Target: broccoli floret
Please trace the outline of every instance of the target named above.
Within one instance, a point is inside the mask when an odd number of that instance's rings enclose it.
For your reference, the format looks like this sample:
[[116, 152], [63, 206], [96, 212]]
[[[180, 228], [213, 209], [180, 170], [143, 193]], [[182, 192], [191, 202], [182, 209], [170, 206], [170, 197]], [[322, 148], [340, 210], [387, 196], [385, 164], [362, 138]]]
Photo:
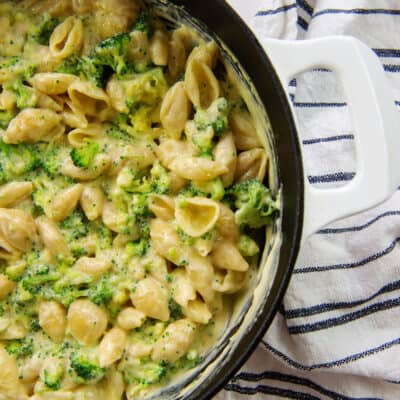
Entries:
[[72, 56], [64, 61], [64, 63], [57, 68], [56, 72], [66, 73], [75, 75], [79, 76], [84, 79], [91, 81], [97, 86], [102, 88], [105, 86], [106, 82], [112, 71], [108, 70], [105, 66], [95, 63], [93, 59], [89, 57], [85, 56], [80, 57]]
[[66, 238], [68, 243], [72, 241], [80, 238], [87, 235], [88, 231], [88, 221], [85, 215], [80, 209], [77, 209], [65, 219], [59, 225], [63, 232], [63, 234]]
[[42, 45], [48, 45], [50, 37], [53, 31], [57, 25], [61, 22], [60, 19], [51, 16], [46, 12], [42, 17], [39, 24], [30, 35], [33, 40]]
[[70, 155], [73, 162], [75, 166], [85, 169], [88, 169], [94, 158], [99, 151], [99, 145], [95, 142], [87, 140], [85, 145], [79, 148], [75, 148], [71, 150]]
[[127, 62], [126, 58], [128, 46], [130, 42], [130, 38], [129, 33], [120, 33], [110, 38], [106, 39], [96, 46], [93, 53], [92, 57], [95, 65], [101, 65], [110, 67], [117, 75], [125, 74], [128, 70]]
[[170, 298], [168, 303], [170, 314], [170, 319], [173, 320], [177, 320], [183, 317], [182, 309], [180, 305], [177, 303], [171, 298]]
[[34, 294], [39, 292], [43, 290], [43, 285], [54, 282], [60, 279], [61, 275], [56, 272], [51, 272], [49, 266], [45, 265], [35, 271], [28, 271], [23, 278], [20, 283], [24, 289], [30, 293]]
[[167, 364], [165, 361], [155, 362], [148, 358], [144, 358], [142, 359], [133, 361], [128, 364], [124, 371], [125, 378], [126, 382], [140, 384], [146, 386], [153, 384], [158, 383], [166, 376], [167, 372]]
[[17, 108], [21, 109], [26, 108], [32, 108], [36, 106], [38, 101], [37, 96], [33, 90], [27, 86], [24, 85], [21, 79], [16, 79], [6, 85], [5, 84], [5, 89], [14, 91], [16, 95], [16, 104]]
[[125, 249], [127, 257], [130, 258], [134, 256], [136, 256], [140, 257], [146, 254], [148, 249], [149, 249], [150, 244], [148, 238], [142, 238], [138, 240], [133, 242], [129, 242], [126, 246], [126, 249]]
[[0, 110], [0, 128], [4, 129], [8, 129], [7, 128], [11, 120], [15, 117], [15, 113], [11, 111], [7, 110]]
[[60, 167], [65, 156], [65, 153], [63, 153], [61, 148], [52, 144], [43, 144], [38, 144], [38, 150], [40, 154], [40, 157], [38, 157], [38, 165], [42, 168], [46, 175], [52, 178], [60, 174]]
[[210, 181], [202, 183], [198, 182], [191, 182], [184, 188], [179, 192], [179, 196], [184, 198], [191, 197], [208, 197], [218, 201], [222, 199], [225, 193], [225, 191], [222, 180], [220, 178], [216, 178]]
[[46, 369], [44, 371], [44, 382], [47, 387], [52, 390], [56, 390], [60, 389], [61, 385], [61, 380], [63, 376], [64, 370], [61, 364], [58, 364], [54, 369], [54, 371], [50, 371]]
[[68, 308], [76, 299], [83, 297], [87, 297], [88, 291], [87, 289], [81, 289], [77, 287], [70, 285], [65, 286], [55, 284], [45, 297], [49, 300], [53, 300], [58, 302], [64, 306]]
[[106, 371], [105, 368], [101, 368], [99, 365], [92, 361], [85, 355], [73, 352], [70, 358], [70, 364], [72, 369], [76, 375], [78, 379], [77, 380], [78, 382], [83, 383], [94, 382], [100, 380], [104, 375]]
[[258, 228], [270, 224], [279, 211], [274, 202], [271, 191], [260, 182], [255, 179], [251, 179], [234, 185], [228, 190], [227, 199], [232, 199], [233, 203], [236, 208], [235, 217], [236, 223], [242, 226], [245, 225], [251, 228]]
[[151, 192], [157, 194], [168, 194], [170, 191], [171, 183], [171, 179], [166, 169], [158, 162], [155, 162], [150, 172]]
[[154, 19], [152, 15], [150, 14], [148, 10], [142, 10], [139, 15], [133, 27], [132, 26], [132, 31], [141, 31], [146, 33], [149, 38], [153, 37], [154, 31]]
[[18, 359], [27, 357], [32, 355], [34, 350], [33, 345], [33, 339], [31, 338], [25, 338], [23, 339], [17, 339], [8, 341], [8, 342], [5, 348], [7, 352], [11, 355], [13, 355]]
[[35, 145], [18, 144], [16, 145], [7, 144], [0, 140], [0, 173], [1, 183], [6, 182], [24, 174], [38, 167], [39, 163], [39, 155]]
[[123, 113], [120, 113], [112, 122], [112, 123], [106, 132], [109, 137], [112, 138], [119, 140], [123, 142], [128, 142], [132, 139], [131, 138], [126, 128], [129, 127], [129, 122], [130, 120], [128, 115]]
[[229, 129], [229, 122], [228, 120], [229, 108], [227, 100], [222, 97], [215, 100], [210, 106], [207, 110], [197, 110], [194, 119], [196, 126], [198, 130], [203, 131], [207, 129], [208, 127], [212, 127], [216, 136], [220, 136], [221, 134]]
[[242, 235], [240, 236], [238, 244], [239, 249], [242, 255], [246, 257], [250, 257], [255, 255], [259, 252], [259, 248], [257, 244], [252, 238], [247, 235]]
[[[133, 95], [127, 99], [127, 104], [132, 114], [137, 114], [136, 119], [140, 117], [149, 106], [151, 111], [152, 110], [151, 106], [157, 106], [169, 88], [163, 69], [157, 66], [144, 73], [128, 75], [126, 77], [126, 81], [121, 80], [122, 85], [129, 89], [129, 94]], [[132, 124], [133, 123], [132, 119], [132, 115], [130, 115]]]
[[91, 301], [97, 305], [106, 304], [110, 302], [113, 296], [113, 291], [111, 286], [109, 282], [109, 277], [103, 276], [99, 283], [93, 285], [89, 288], [88, 292], [88, 296]]

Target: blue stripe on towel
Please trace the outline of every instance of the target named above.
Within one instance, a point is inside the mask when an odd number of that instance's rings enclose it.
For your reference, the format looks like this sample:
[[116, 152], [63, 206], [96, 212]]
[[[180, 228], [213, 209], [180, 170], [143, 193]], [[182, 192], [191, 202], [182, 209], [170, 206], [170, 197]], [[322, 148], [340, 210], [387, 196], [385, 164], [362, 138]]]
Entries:
[[372, 9], [356, 8], [354, 9], [328, 9], [322, 10], [313, 14], [313, 18], [323, 15], [330, 14], [347, 14], [370, 15], [374, 15], [378, 14], [396, 16], [396, 15], [400, 15], [400, 10], [388, 9], [382, 9], [380, 8]]
[[335, 173], [322, 175], [312, 176], [308, 176], [308, 179], [311, 184], [316, 183], [326, 183], [335, 182], [350, 181], [355, 176], [355, 172], [337, 172]]
[[312, 395], [303, 392], [299, 392], [287, 389], [283, 389], [275, 387], [264, 385], [258, 385], [254, 387], [246, 387], [236, 384], [227, 384], [224, 389], [228, 391], [233, 391], [242, 394], [250, 395], [254, 395], [258, 393], [273, 395], [284, 398], [288, 399], [301, 400], [321, 400], [321, 399]]
[[322, 330], [327, 329], [348, 323], [353, 321], [367, 316], [378, 312], [388, 310], [400, 306], [400, 297], [388, 300], [370, 305], [359, 310], [337, 317], [331, 318], [317, 322], [300, 325], [290, 326], [288, 328], [289, 333], [293, 335], [296, 334], [303, 334]]
[[321, 143], [330, 142], [334, 142], [344, 140], [353, 140], [355, 135], [351, 134], [344, 134], [342, 135], [338, 135], [327, 137], [318, 138], [310, 139], [303, 140], [302, 143], [304, 145], [308, 145]]
[[343, 228], [326, 228], [319, 231], [318, 230], [318, 234], [336, 234], [348, 232], [355, 232], [360, 231], [370, 226], [381, 219], [387, 217], [400, 215], [400, 211], [388, 211], [379, 215], [362, 225], [355, 226]]
[[325, 388], [308, 379], [296, 376], [273, 371], [265, 371], [261, 373], [254, 373], [244, 372], [240, 373], [233, 378], [231, 382], [235, 382], [239, 380], [253, 382], [257, 382], [264, 379], [273, 380], [277, 380], [282, 382], [286, 382], [301, 386], [304, 386], [335, 400], [372, 400], [369, 398], [349, 397]]
[[394, 64], [385, 64], [384, 66], [383, 64], [384, 70], [385, 72], [389, 72], [394, 73], [400, 72], [400, 65]]
[[374, 48], [373, 51], [380, 57], [390, 57], [395, 58], [400, 57], [400, 49], [390, 49]]
[[305, 19], [300, 16], [298, 16], [297, 21], [297, 23], [302, 29], [307, 30], [309, 25], [309, 24]]
[[320, 314], [334, 310], [347, 308], [351, 308], [356, 306], [364, 304], [383, 294], [388, 293], [400, 289], [400, 280], [387, 284], [373, 294], [367, 298], [360, 300], [353, 301], [349, 302], [341, 302], [325, 303], [312, 306], [308, 307], [293, 309], [286, 310], [282, 310], [282, 313], [286, 319], [291, 319], [295, 318], [304, 317]]
[[297, 5], [302, 9], [309, 15], [310, 15], [311, 17], [314, 12], [314, 8], [304, 0], [295, 0], [297, 1]]
[[288, 11], [289, 10], [297, 7], [297, 5], [295, 2], [294, 4], [283, 6], [276, 9], [270, 10], [264, 10], [266, 11], [261, 10], [257, 12], [256, 16], [264, 16], [277, 14]]
[[[391, 348], [400, 344], [400, 338], [399, 338], [386, 342], [376, 347], [357, 353], [348, 356], [338, 360], [323, 363], [313, 364], [309, 366], [304, 365], [292, 359], [263, 340], [261, 342], [266, 349], [275, 355], [283, 360], [288, 364], [298, 369], [308, 371], [324, 368], [332, 368], [337, 367], [351, 363], [358, 360], [381, 352]], [[378, 400], [384, 400], [382, 399], [375, 399]]]
[[363, 266], [384, 256], [390, 253], [395, 248], [396, 244], [400, 241], [400, 237], [398, 237], [390, 243], [388, 247], [381, 251], [356, 262], [336, 264], [331, 265], [296, 268], [295, 267], [294, 274], [307, 273], [329, 271], [333, 270], [348, 269], [356, 268], [362, 266]]
[[293, 103], [294, 107], [303, 108], [333, 108], [346, 107], [348, 103], [344, 102], [299, 102], [293, 101]]

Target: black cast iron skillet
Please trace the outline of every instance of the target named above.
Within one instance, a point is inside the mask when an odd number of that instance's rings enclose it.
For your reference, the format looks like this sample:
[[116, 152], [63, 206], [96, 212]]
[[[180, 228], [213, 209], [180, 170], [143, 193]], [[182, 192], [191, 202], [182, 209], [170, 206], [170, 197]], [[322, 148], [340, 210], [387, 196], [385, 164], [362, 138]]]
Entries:
[[[395, 149], [400, 148], [400, 138], [397, 132], [398, 114], [380, 62], [367, 46], [354, 39], [335, 37], [306, 41], [301, 44], [269, 42], [266, 48], [274, 60], [273, 64], [255, 37], [246, 25], [224, 0], [145, 0], [164, 14], [170, 22], [187, 23], [216, 41], [219, 45], [224, 57], [236, 72], [255, 104], [256, 115], [266, 122], [262, 130], [271, 153], [270, 167], [274, 174], [273, 181], [281, 207], [280, 217], [274, 225], [252, 286], [247, 290], [239, 311], [234, 309], [230, 320], [220, 338], [198, 367], [151, 398], [182, 400], [209, 399], [220, 390], [249, 357], [270, 325], [281, 303], [295, 264], [301, 241], [328, 222], [375, 206], [388, 198], [400, 184], [400, 174]], [[323, 190], [312, 187], [304, 179], [300, 147], [293, 114], [284, 85], [297, 74], [309, 69], [322, 67], [334, 70], [343, 81], [356, 129], [357, 173], [353, 181], [344, 188], [336, 190]], [[334, 46], [335, 52], [331, 52], [330, 46]]]
[[[254, 86], [262, 103], [266, 106], [273, 133], [272, 144], [275, 154], [277, 179], [281, 187], [281, 195], [283, 206], [281, 213], [281, 228], [282, 232], [280, 254], [272, 285], [259, 308], [258, 317], [253, 320], [246, 333], [235, 345], [231, 352], [218, 361], [219, 367], [212, 370], [205, 380], [188, 391], [181, 391], [179, 385], [172, 387], [157, 398], [192, 399], [209, 399], [221, 389], [252, 353], [270, 325], [280, 305], [289, 281], [298, 252], [302, 227], [303, 193], [303, 173], [297, 132], [288, 101], [273, 67], [254, 35], [241, 19], [225, 1], [221, 0], [206, 1], [202, 0], [172, 0], [169, 2], [183, 9], [182, 14], [186, 12], [192, 17], [200, 22], [200, 29], [218, 41], [218, 37], [228, 47], [248, 75]], [[229, 334], [219, 348], [229, 345]], [[205, 364], [219, 357], [215, 352]], [[204, 369], [198, 373], [208, 374]]]

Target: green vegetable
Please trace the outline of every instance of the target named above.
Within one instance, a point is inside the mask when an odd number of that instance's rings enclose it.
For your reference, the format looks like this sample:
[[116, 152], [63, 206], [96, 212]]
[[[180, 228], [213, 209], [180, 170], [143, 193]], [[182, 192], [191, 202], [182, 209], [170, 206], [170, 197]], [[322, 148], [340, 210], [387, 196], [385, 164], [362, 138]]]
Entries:
[[13, 180], [22, 175], [35, 169], [39, 164], [39, 155], [37, 149], [34, 145], [20, 144], [15, 145], [7, 144], [0, 140], [0, 182], [2, 183]]
[[44, 371], [44, 380], [45, 384], [48, 388], [52, 390], [56, 390], [60, 389], [61, 385], [61, 381], [64, 373], [64, 370], [61, 364], [58, 364], [54, 369], [54, 371], [50, 371], [46, 369]]
[[7, 110], [0, 110], [0, 128], [4, 129], [8, 129], [7, 128], [11, 120], [15, 117], [15, 113], [11, 111]]
[[80, 353], [72, 352], [70, 359], [70, 364], [72, 369], [78, 378], [77, 381], [81, 383], [95, 382], [101, 379], [104, 375], [106, 371], [105, 368], [101, 368], [99, 365], [92, 361], [84, 354]]
[[220, 136], [221, 134], [229, 129], [228, 114], [229, 116], [229, 106], [227, 100], [222, 97], [215, 100], [207, 110], [197, 110], [194, 119], [196, 126], [198, 130], [203, 131], [207, 129], [208, 127], [212, 127], [216, 136]]
[[238, 244], [239, 249], [242, 255], [246, 257], [250, 257], [255, 255], [259, 252], [259, 248], [257, 244], [252, 238], [247, 235], [242, 235], [240, 236]]
[[71, 214], [59, 224], [59, 225], [62, 230], [63, 234], [67, 241], [69, 243], [82, 237], [88, 235], [88, 221], [84, 213], [79, 209], [75, 209], [73, 213]]
[[83, 56], [79, 57], [75, 56], [71, 56], [65, 60], [63, 64], [58, 67], [55, 71], [58, 72], [71, 74], [79, 76], [84, 79], [88, 80], [92, 82], [97, 86], [103, 88], [105, 85], [109, 76], [111, 75], [111, 71], [103, 65], [96, 64], [94, 60], [87, 56]]
[[110, 281], [110, 277], [105, 275], [102, 278], [99, 283], [91, 285], [88, 291], [88, 296], [90, 300], [94, 303], [98, 305], [105, 304], [109, 303], [112, 299], [113, 293], [112, 287]]
[[139, 15], [133, 27], [132, 26], [132, 31], [141, 31], [146, 33], [149, 38], [153, 36], [155, 28], [154, 27], [154, 19], [150, 13], [146, 10], [142, 10]]
[[139, 360], [134, 360], [128, 364], [124, 370], [125, 380], [129, 383], [134, 383], [146, 386], [160, 382], [167, 374], [167, 365], [165, 361], [155, 362], [148, 358], [144, 358]]
[[99, 65], [106, 66], [110, 67], [116, 74], [120, 75], [125, 74], [128, 70], [127, 61], [126, 59], [128, 46], [130, 42], [130, 37], [128, 33], [121, 33], [106, 39], [97, 45], [94, 50], [92, 57], [95, 65]]
[[216, 178], [211, 181], [205, 182], [189, 182], [189, 184], [179, 192], [179, 196], [184, 198], [189, 197], [194, 197], [198, 196], [201, 197], [208, 197], [218, 201], [224, 197], [225, 191], [221, 178]]
[[50, 37], [56, 26], [61, 22], [60, 19], [52, 17], [48, 13], [44, 13], [39, 24], [31, 33], [30, 36], [33, 40], [42, 45], [48, 45]]
[[57, 281], [61, 276], [59, 273], [51, 271], [49, 265], [34, 265], [29, 267], [25, 274], [20, 283], [25, 290], [33, 294], [36, 294], [42, 290], [42, 286], [48, 283]]
[[128, 243], [125, 250], [128, 257], [129, 258], [136, 256], [140, 257], [146, 254], [148, 249], [149, 249], [150, 245], [148, 238], [141, 238], [140, 240]]
[[16, 104], [17, 108], [21, 109], [28, 108], [32, 108], [36, 106], [38, 101], [37, 95], [35, 93], [31, 88], [23, 84], [22, 79], [16, 79], [3, 86], [8, 90], [12, 90], [16, 95]]
[[99, 151], [99, 145], [95, 142], [86, 139], [86, 144], [79, 148], [75, 148], [71, 150], [70, 155], [73, 162], [75, 166], [85, 169], [89, 168], [94, 158]]
[[18, 359], [28, 357], [32, 355], [34, 350], [33, 343], [33, 339], [31, 338], [25, 338], [23, 339], [16, 339], [8, 341], [6, 346], [5, 348], [7, 352], [11, 355], [13, 355]]
[[40, 166], [45, 172], [48, 176], [53, 178], [60, 173], [60, 168], [62, 161], [63, 155], [60, 148], [53, 145], [43, 144], [39, 144], [39, 150], [42, 155], [38, 161]]
[[232, 200], [235, 207], [236, 207], [235, 218], [236, 223], [242, 226], [244, 225], [253, 228], [258, 228], [270, 224], [279, 211], [274, 202], [271, 191], [260, 182], [255, 179], [251, 179], [234, 185], [227, 191], [227, 198]]
[[168, 304], [170, 313], [170, 318], [171, 320], [175, 320], [179, 319], [183, 317], [182, 309], [180, 305], [175, 302], [171, 297]]

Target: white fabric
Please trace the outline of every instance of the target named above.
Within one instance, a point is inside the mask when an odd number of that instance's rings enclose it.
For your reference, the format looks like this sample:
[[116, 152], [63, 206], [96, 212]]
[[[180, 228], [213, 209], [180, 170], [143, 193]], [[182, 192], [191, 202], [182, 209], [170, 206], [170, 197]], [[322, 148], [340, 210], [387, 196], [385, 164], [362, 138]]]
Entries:
[[[310, 238], [301, 250], [289, 288], [284, 299], [283, 306], [259, 347], [240, 372], [216, 398], [220, 400], [242, 399], [249, 395], [256, 399], [373, 399], [400, 400], [400, 189], [391, 199], [377, 208], [332, 224]], [[396, 104], [400, 107], [400, 0], [268, 0], [229, 0], [252, 28], [260, 40], [267, 37], [286, 39], [308, 39], [335, 34], [353, 35], [375, 50], [380, 58], [393, 88]], [[298, 77], [290, 88], [300, 123], [299, 132], [303, 145], [306, 172], [312, 182], [321, 186], [346, 184], [355, 172], [353, 137], [363, 132], [354, 132], [347, 105], [333, 73], [328, 71], [313, 71]]]

